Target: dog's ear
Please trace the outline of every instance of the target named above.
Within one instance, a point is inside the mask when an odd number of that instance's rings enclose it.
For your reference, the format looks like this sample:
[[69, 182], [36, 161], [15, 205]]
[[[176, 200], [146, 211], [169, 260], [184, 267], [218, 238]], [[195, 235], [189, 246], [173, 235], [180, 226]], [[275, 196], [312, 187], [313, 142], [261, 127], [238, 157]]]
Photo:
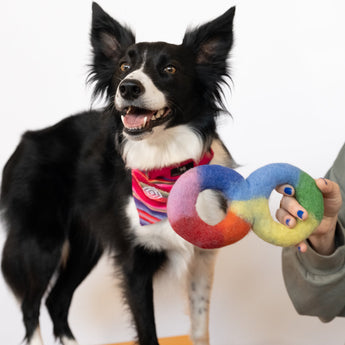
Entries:
[[122, 51], [135, 42], [135, 37], [131, 30], [121, 25], [104, 11], [97, 3], [93, 2], [92, 7], [92, 19], [91, 42], [95, 55], [102, 55], [106, 58], [116, 58]]
[[135, 36], [131, 30], [123, 26], [104, 11], [97, 3], [93, 2], [92, 5], [92, 16], [91, 39], [91, 43], [93, 50], [93, 63], [91, 67], [90, 78], [90, 82], [96, 82], [94, 94], [96, 95], [105, 93], [110, 91], [111, 85], [110, 85], [115, 66], [117, 65], [119, 59], [127, 47], [135, 43]]
[[233, 21], [235, 13], [235, 7], [232, 7], [222, 15], [214, 20], [186, 33], [183, 40], [183, 45], [190, 47], [196, 55], [196, 60], [197, 64], [212, 64], [226, 60], [233, 43]]
[[228, 72], [227, 59], [233, 43], [233, 21], [235, 13], [235, 7], [232, 7], [221, 16], [195, 29], [187, 31], [184, 37], [182, 45], [192, 50], [195, 56], [195, 61], [197, 66], [197, 70], [201, 81], [207, 88], [208, 96], [213, 96], [220, 102], [219, 84], [223, 81], [225, 76], [228, 76]]

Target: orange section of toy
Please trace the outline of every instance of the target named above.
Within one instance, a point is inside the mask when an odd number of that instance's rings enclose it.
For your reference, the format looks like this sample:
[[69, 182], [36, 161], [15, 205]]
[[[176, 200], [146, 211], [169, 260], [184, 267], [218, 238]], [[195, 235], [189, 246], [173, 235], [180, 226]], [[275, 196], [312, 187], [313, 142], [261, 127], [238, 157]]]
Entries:
[[[159, 339], [159, 344], [162, 345], [192, 345], [192, 343], [189, 337], [187, 336], [174, 336], [176, 337], [163, 338]], [[134, 342], [123, 342], [125, 343], [121, 343], [109, 344], [110, 345], [134, 345]]]

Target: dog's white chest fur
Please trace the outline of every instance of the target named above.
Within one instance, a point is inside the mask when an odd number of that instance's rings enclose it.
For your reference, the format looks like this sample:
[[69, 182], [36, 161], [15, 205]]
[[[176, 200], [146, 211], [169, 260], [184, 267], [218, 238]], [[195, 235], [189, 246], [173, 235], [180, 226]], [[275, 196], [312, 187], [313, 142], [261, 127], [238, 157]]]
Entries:
[[169, 223], [167, 219], [162, 220], [150, 225], [141, 225], [139, 221], [139, 216], [135, 204], [133, 197], [130, 197], [129, 202], [127, 206], [126, 212], [129, 219], [136, 238], [135, 241], [139, 244], [153, 250], [175, 250], [186, 246], [186, 242], [179, 236], [174, 232]]
[[140, 245], [150, 250], [157, 251], [165, 251], [168, 258], [168, 268], [171, 273], [178, 276], [182, 276], [187, 270], [194, 253], [194, 249], [192, 245], [184, 240], [178, 235], [174, 231], [171, 227], [167, 219], [162, 220], [156, 223], [142, 226], [139, 221], [139, 217], [133, 197], [130, 197], [126, 210], [127, 217], [129, 218], [132, 231], [134, 232], [135, 244]]
[[188, 159], [198, 160], [202, 154], [203, 147], [201, 139], [188, 125], [181, 125], [170, 128], [165, 128], [161, 126], [153, 128], [152, 134], [144, 140], [140, 141], [126, 140], [124, 146], [123, 153], [123, 157], [127, 166], [133, 169], [147, 170], [159, 168], [184, 161]]

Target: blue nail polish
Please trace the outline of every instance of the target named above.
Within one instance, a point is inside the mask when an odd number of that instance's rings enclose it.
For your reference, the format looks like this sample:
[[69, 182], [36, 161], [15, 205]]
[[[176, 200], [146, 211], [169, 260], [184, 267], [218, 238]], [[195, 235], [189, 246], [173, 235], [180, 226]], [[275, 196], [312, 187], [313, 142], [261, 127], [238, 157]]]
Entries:
[[301, 248], [302, 247], [298, 246], [298, 251], [301, 252]]
[[301, 210], [300, 209], [297, 213], [297, 215], [301, 220], [303, 218], [304, 212]]
[[292, 188], [290, 187], [285, 187], [284, 189], [284, 193], [288, 195], [292, 195]]
[[286, 223], [287, 226], [289, 226], [291, 219], [286, 219], [285, 223]]

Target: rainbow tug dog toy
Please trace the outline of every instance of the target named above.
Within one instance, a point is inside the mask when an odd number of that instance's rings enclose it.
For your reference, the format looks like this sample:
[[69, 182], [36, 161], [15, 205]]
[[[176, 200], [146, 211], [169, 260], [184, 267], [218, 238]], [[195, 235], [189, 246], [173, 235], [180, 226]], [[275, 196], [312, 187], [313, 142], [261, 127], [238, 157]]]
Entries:
[[[288, 164], [277, 163], [265, 166], [255, 171], [246, 179], [234, 170], [217, 165], [204, 165], [189, 170], [178, 179], [170, 193], [167, 208], [169, 221], [176, 233], [196, 246], [207, 249], [222, 247], [237, 242], [247, 234], [251, 228], [262, 239], [272, 244], [285, 247], [297, 244], [307, 238], [319, 224], [323, 216], [323, 198], [313, 179], [309, 175], [297, 168]], [[298, 201], [308, 212], [308, 218], [304, 221], [298, 221], [297, 225], [292, 229], [273, 220], [269, 209], [268, 200], [274, 188], [279, 185], [286, 183], [292, 185], [295, 189], [295, 196]], [[222, 192], [230, 202], [226, 217], [220, 222], [213, 226], [206, 223], [200, 218], [195, 207], [198, 195], [204, 189], [214, 189]]]

